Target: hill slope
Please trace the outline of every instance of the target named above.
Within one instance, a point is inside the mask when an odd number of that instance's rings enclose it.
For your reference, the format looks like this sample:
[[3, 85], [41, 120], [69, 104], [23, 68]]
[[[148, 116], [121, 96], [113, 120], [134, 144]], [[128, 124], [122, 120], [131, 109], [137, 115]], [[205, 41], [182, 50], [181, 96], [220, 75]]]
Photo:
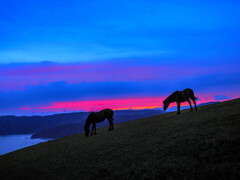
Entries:
[[140, 179], [148, 178], [153, 179], [157, 178], [168, 179], [198, 178], [199, 179], [213, 178], [224, 179], [235, 179], [240, 178], [240, 98], [226, 102], [200, 107], [198, 111], [190, 113], [186, 110], [182, 111], [182, 115], [177, 115], [173, 112], [138, 120], [117, 124], [113, 132], [108, 132], [106, 127], [97, 129], [98, 135], [86, 138], [81, 134], [75, 135], [25, 148], [2, 156], [0, 156], [0, 179], [28, 178], [35, 179], [97, 179], [127, 178]]

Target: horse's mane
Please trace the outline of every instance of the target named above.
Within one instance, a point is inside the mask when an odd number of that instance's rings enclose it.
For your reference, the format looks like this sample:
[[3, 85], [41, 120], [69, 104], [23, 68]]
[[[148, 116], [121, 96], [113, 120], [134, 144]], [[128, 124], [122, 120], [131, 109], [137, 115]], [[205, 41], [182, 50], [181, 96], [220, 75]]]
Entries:
[[90, 112], [88, 116], [88, 117], [92, 116], [95, 112], [94, 111], [90, 111]]
[[173, 98], [175, 95], [177, 91], [174, 92], [167, 97], [164, 101], [167, 101]]

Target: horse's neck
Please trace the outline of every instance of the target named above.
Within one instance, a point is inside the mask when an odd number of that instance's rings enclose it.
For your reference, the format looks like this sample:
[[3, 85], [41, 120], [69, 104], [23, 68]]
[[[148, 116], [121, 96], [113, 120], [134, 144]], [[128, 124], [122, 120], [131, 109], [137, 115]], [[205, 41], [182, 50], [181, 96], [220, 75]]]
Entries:
[[92, 122], [89, 120], [87, 120], [85, 124], [85, 129], [89, 129], [90, 126]]
[[173, 93], [168, 97], [168, 102], [171, 103], [176, 101], [176, 98], [178, 91], [177, 91]]
[[174, 101], [172, 97], [168, 97], [165, 101], [170, 104], [171, 103], [175, 101], [175, 99]]

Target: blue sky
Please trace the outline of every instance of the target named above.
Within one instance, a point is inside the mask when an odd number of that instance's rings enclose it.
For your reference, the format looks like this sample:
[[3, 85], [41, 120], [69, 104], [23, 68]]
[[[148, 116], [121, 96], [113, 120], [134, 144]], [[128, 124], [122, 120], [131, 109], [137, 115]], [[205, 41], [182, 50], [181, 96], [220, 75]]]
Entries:
[[0, 9], [0, 60], [2, 63], [21, 62], [38, 62], [42, 61], [71, 62], [105, 60], [117, 58], [152, 57], [175, 59], [173, 61], [187, 60], [192, 61], [195, 59], [207, 60], [225, 60], [230, 56], [232, 61], [237, 61], [240, 55], [239, 50], [240, 35], [239, 30], [240, 26], [239, 17], [240, 2], [236, 1], [143, 1], [44, 1], [26, 1], [8, 1], [2, 2]]
[[[131, 100], [133, 106], [141, 108], [145, 102], [149, 107], [162, 106], [160, 100], [165, 98], [169, 94], [176, 90], [181, 90], [185, 88], [193, 88], [202, 102], [214, 100], [224, 100], [239, 97], [240, 87], [240, 10], [240, 1], [226, 0], [218, 0], [186, 1], [172, 0], [168, 1], [118, 0], [86, 1], [58, 0], [38, 1], [15, 0], [13, 1], [2, 1], [0, 8], [0, 98], [6, 102], [1, 105], [0, 113], [17, 113], [17, 109], [34, 111], [30, 108], [36, 109], [41, 106], [50, 107], [58, 102], [64, 110], [64, 103], [69, 107], [76, 102], [87, 102], [91, 101], [102, 104], [95, 100], [104, 100], [108, 99], [114, 106], [116, 99], [116, 105], [123, 98], [135, 99], [140, 98], [144, 99], [144, 103], [139, 105]], [[127, 100], [125, 100], [121, 108], [130, 107]], [[156, 97], [157, 101], [152, 104], [152, 97]], [[80, 107], [86, 109], [92, 108], [83, 106]]]

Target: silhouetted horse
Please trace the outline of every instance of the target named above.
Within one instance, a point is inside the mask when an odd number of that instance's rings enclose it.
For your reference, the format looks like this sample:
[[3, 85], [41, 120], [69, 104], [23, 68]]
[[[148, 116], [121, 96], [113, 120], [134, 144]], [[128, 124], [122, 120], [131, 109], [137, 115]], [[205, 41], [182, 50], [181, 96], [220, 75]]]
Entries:
[[188, 102], [189, 104], [191, 109], [190, 112], [194, 111], [193, 110], [190, 99], [192, 99], [193, 102], [195, 106], [195, 110], [197, 110], [196, 101], [194, 100], [198, 99], [194, 96], [194, 93], [192, 89], [188, 88], [181, 91], [176, 91], [169, 96], [163, 101], [164, 107], [164, 111], [168, 108], [169, 104], [173, 102], [177, 102], [178, 111], [177, 114], [180, 114], [180, 106], [181, 102], [189, 101]]
[[91, 112], [88, 116], [86, 120], [84, 128], [86, 138], [88, 136], [90, 131], [89, 128], [92, 123], [92, 130], [91, 135], [96, 134], [96, 123], [98, 123], [104, 121], [107, 117], [108, 122], [109, 120], [110, 127], [109, 125], [109, 130], [113, 130], [114, 126], [113, 128], [113, 123], [114, 119], [113, 118], [114, 112], [110, 109], [106, 109], [102, 110], [98, 112]]

